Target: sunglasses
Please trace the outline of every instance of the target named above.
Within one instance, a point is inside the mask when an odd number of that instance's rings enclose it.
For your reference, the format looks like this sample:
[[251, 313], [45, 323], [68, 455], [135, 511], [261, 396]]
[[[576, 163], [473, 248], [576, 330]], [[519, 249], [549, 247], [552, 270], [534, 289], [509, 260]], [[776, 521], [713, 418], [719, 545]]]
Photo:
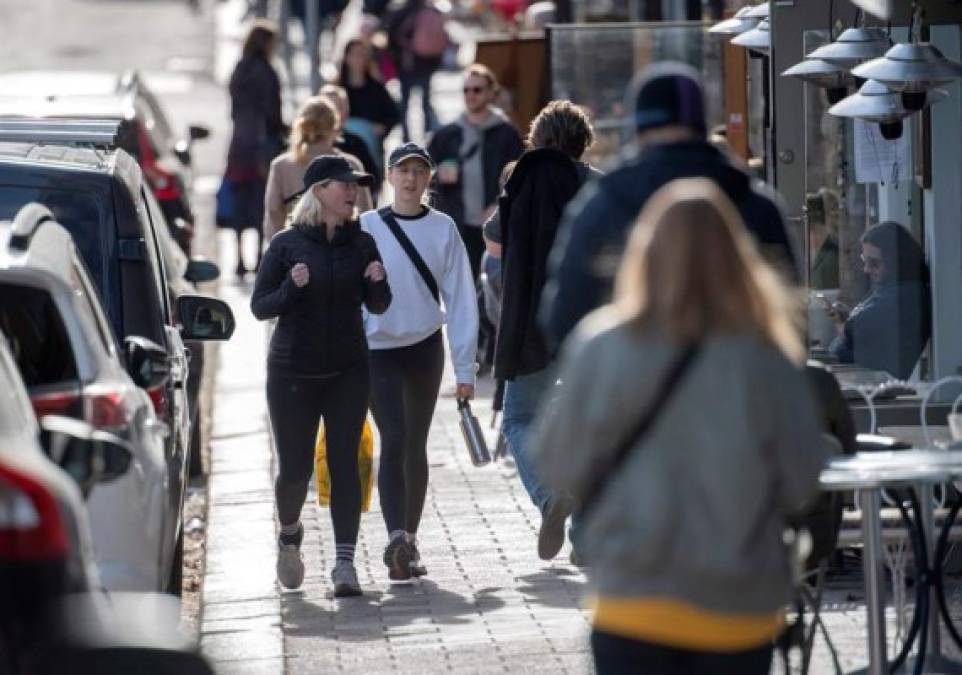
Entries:
[[463, 93], [466, 94], [470, 93], [477, 94], [483, 93], [488, 88], [480, 86], [465, 86], [463, 89]]
[[865, 267], [869, 269], [875, 269], [880, 268], [883, 264], [883, 260], [877, 257], [861, 255], [860, 258]]

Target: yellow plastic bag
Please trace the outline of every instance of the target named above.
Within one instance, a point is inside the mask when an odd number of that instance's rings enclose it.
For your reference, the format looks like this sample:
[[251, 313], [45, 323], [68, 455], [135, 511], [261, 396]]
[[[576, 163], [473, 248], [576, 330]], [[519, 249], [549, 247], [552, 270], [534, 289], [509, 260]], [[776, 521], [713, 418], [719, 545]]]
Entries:
[[[366, 418], [364, 424], [358, 450], [358, 462], [360, 479], [362, 491], [362, 512], [367, 512], [370, 508], [373, 491], [374, 479], [374, 440], [373, 431], [370, 420]], [[326, 436], [323, 421], [319, 428], [315, 448], [315, 473], [318, 501], [321, 506], [328, 506], [330, 501], [330, 476], [326, 459]]]

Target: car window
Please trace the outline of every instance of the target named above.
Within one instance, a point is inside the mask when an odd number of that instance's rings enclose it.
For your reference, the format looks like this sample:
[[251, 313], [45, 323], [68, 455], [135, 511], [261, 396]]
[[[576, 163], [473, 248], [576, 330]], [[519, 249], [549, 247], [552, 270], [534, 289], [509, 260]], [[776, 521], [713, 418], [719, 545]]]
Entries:
[[138, 209], [148, 225], [148, 238], [145, 246], [157, 287], [159, 296], [162, 300], [164, 315], [164, 322], [169, 325], [173, 325], [170, 320], [171, 316], [165, 270], [162, 257], [159, 252], [159, 248], [155, 229], [160, 226], [167, 227], [164, 222], [155, 220], [146, 202], [153, 197], [141, 186], [141, 198], [138, 204]]
[[117, 256], [109, 253], [114, 250], [115, 230], [111, 216], [113, 209], [104, 207], [99, 197], [92, 193], [75, 189], [60, 189], [10, 185], [0, 185], [0, 220], [12, 220], [23, 206], [31, 202], [39, 202], [51, 209], [58, 223], [70, 232], [76, 246], [86, 265], [108, 311], [111, 323], [118, 334], [122, 332], [122, 306], [119, 279], [119, 262]]
[[0, 431], [19, 433], [31, 433], [35, 428], [35, 419], [33, 410], [20, 382], [20, 377], [16, 370], [16, 364], [12, 361], [8, 351], [0, 347]]
[[98, 298], [89, 281], [89, 273], [82, 259], [75, 255], [71, 255], [71, 273], [78, 296], [84, 306], [88, 310], [100, 341], [106, 351], [111, 352], [116, 352], [116, 344], [114, 336], [103, 312]]
[[10, 283], [0, 283], [0, 327], [8, 341], [15, 360], [25, 384], [29, 387], [39, 386], [74, 380], [78, 377], [74, 356], [67, 332], [55, 303], [49, 294], [41, 289]]

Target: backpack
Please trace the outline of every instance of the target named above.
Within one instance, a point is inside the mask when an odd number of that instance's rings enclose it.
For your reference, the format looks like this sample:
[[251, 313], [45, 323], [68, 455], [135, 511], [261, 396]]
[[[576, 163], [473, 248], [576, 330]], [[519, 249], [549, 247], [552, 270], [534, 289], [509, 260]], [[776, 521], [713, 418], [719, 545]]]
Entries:
[[430, 58], [436, 58], [442, 56], [449, 43], [445, 28], [445, 16], [437, 9], [429, 5], [418, 10], [413, 20], [414, 28], [411, 43], [412, 52], [419, 57]]

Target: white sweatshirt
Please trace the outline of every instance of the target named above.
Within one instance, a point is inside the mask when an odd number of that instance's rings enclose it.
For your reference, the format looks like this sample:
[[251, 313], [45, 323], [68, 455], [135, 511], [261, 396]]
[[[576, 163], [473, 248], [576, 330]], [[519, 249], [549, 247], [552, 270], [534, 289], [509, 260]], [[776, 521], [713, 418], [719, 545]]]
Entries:
[[417, 249], [438, 285], [444, 309], [435, 300], [417, 269], [377, 211], [367, 211], [359, 218], [362, 229], [374, 237], [386, 271], [392, 294], [392, 302], [387, 311], [379, 315], [364, 314], [369, 347], [373, 350], [391, 349], [413, 345], [427, 338], [447, 322], [447, 335], [457, 384], [475, 384], [477, 343], [479, 319], [476, 293], [467, 253], [453, 220], [435, 209], [427, 209], [416, 218], [395, 215], [395, 220]]

